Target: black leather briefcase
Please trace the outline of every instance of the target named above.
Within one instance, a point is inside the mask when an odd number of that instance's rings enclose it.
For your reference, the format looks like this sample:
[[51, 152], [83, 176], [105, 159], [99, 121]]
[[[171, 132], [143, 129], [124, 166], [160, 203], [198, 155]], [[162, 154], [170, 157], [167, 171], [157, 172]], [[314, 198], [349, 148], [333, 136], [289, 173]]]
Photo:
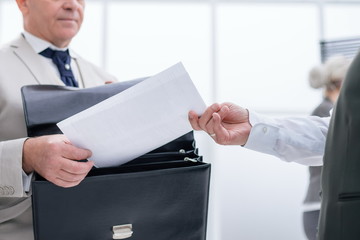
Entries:
[[[47, 181], [37, 174], [32, 184], [32, 191], [34, 232], [36, 240], [105, 240], [109, 239], [152, 240], [206, 240], [206, 234], [210, 173], [210, 164], [202, 162], [202, 157], [198, 155], [192, 131], [179, 138], [153, 151], [118, 167], [92, 169], [88, 175], [78, 186], [70, 188], [61, 188]], [[22, 87], [22, 93], [25, 117], [29, 136], [36, 136], [61, 133], [57, 127], [56, 123], [138, 83], [142, 79], [84, 89], [47, 85], [36, 85]]]

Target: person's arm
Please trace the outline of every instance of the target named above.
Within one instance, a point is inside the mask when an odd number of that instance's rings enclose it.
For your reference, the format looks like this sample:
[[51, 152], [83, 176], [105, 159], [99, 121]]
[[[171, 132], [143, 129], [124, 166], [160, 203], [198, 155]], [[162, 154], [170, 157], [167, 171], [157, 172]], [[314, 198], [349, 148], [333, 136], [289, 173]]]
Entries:
[[93, 162], [80, 162], [76, 161], [86, 159], [91, 156], [91, 151], [78, 148], [70, 144], [65, 135], [51, 135], [34, 138], [25, 138], [0, 142], [0, 197], [28, 197], [26, 186], [30, 184], [25, 182], [30, 180], [31, 174], [35, 171], [51, 182], [62, 187], [70, 187], [78, 185], [82, 181], [93, 166]]
[[270, 154], [288, 162], [295, 162], [303, 165], [314, 166], [319, 166], [323, 164], [322, 160], [324, 152], [326, 139], [330, 117], [322, 118], [314, 116], [298, 117], [272, 118], [250, 112], [249, 120], [252, 126], [252, 128], [247, 142], [244, 147], [264, 153]]
[[329, 118], [309, 117], [285, 118], [272, 118], [251, 113], [246, 109], [231, 103], [224, 103], [222, 104], [214, 104], [207, 108], [201, 117], [197, 116], [193, 111], [189, 112], [189, 120], [194, 130], [203, 130], [209, 134], [218, 144], [229, 145], [240, 145], [253, 150], [273, 155], [278, 157], [286, 161], [291, 161], [306, 165], [321, 165], [329, 122]]

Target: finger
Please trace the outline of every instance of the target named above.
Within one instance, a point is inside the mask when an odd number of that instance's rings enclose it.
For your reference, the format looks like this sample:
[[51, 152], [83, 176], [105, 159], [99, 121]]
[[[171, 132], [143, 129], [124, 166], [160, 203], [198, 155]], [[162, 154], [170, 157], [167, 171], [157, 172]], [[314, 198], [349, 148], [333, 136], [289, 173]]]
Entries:
[[72, 160], [83, 160], [91, 157], [92, 154], [90, 150], [80, 148], [76, 147], [69, 142], [65, 142], [65, 143], [63, 147], [62, 156], [65, 158]]
[[220, 105], [218, 103], [214, 103], [214, 104], [207, 108], [203, 114], [201, 116], [199, 120], [199, 124], [200, 128], [206, 131], [206, 126], [208, 123], [212, 118], [212, 114], [220, 110]]
[[197, 114], [193, 111], [190, 111], [188, 115], [189, 121], [191, 125], [194, 130], [201, 130], [200, 126], [199, 125], [199, 121], [198, 123], [199, 118]]
[[70, 187], [78, 185], [86, 176], [86, 174], [78, 175], [70, 174], [64, 171], [60, 170], [47, 174], [44, 174], [43, 177], [47, 179], [49, 181], [53, 183], [58, 186], [63, 187]]
[[221, 106], [220, 110], [217, 112], [221, 119], [220, 119], [221, 121], [225, 119], [228, 114], [229, 114], [230, 110], [228, 106], [224, 105], [225, 106]]
[[227, 131], [222, 124], [222, 119], [220, 114], [218, 113], [214, 113], [213, 116], [213, 129], [216, 136], [215, 135], [214, 141], [215, 139], [217, 143], [221, 144], [225, 144], [228, 136], [228, 132]]
[[80, 184], [81, 182], [82, 181], [71, 182], [58, 178], [54, 179], [56, 180], [50, 181], [53, 183], [58, 186], [65, 188], [67, 188], [74, 187]]
[[[221, 126], [222, 130], [225, 130], [225, 132], [221, 132], [226, 134], [226, 130], [223, 128], [222, 123], [224, 119], [228, 114], [230, 110], [228, 106], [224, 105], [225, 106], [221, 106], [219, 111], [212, 114], [212, 120], [208, 122], [207, 126], [206, 124], [206, 129], [208, 133], [211, 137], [215, 139], [216, 135], [216, 133]], [[215, 124], [217, 126], [217, 130], [214, 129]], [[217, 119], [214, 119], [215, 118]]]
[[[52, 173], [48, 172], [49, 173], [44, 173], [44, 177], [51, 182], [61, 187], [72, 187], [78, 185], [86, 176], [91, 169], [93, 165], [93, 162], [89, 161], [90, 162], [79, 162], [73, 161], [66, 159], [62, 159], [64, 160], [59, 162], [61, 162], [61, 166], [57, 171], [53, 171]], [[65, 166], [64, 168], [61, 167]]]
[[[214, 137], [216, 135], [214, 131], [214, 121], [212, 120], [213, 116], [210, 121], [207, 123], [205, 127], [205, 131], [209, 134], [210, 137]], [[215, 114], [214, 112], [213, 114]]]
[[66, 182], [73, 183], [80, 182], [85, 178], [87, 174], [76, 174], [70, 173], [64, 170], [60, 170], [57, 177], [56, 178]]
[[82, 162], [73, 161], [66, 159], [63, 161], [60, 169], [70, 174], [79, 175], [83, 174], [87, 174], [90, 171], [94, 164], [92, 161]]

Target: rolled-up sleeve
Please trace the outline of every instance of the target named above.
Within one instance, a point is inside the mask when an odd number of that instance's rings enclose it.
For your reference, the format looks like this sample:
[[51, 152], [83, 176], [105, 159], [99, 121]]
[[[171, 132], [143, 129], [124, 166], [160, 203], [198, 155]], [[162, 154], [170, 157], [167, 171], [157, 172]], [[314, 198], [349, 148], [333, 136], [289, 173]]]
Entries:
[[275, 156], [287, 162], [295, 162], [303, 165], [314, 166], [320, 166], [324, 162], [322, 161], [328, 129], [330, 117], [322, 118], [314, 116], [304, 117], [273, 118], [265, 116], [249, 111], [250, 117], [250, 123], [252, 127], [248, 140], [244, 147], [253, 150]]

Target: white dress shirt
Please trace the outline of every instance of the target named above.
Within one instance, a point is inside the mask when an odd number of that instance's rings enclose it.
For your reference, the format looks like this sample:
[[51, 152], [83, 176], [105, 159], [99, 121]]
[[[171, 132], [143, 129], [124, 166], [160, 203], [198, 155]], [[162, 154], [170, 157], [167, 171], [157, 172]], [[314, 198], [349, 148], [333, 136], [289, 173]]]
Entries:
[[280, 118], [268, 117], [249, 111], [249, 120], [252, 127], [248, 140], [244, 147], [253, 150], [275, 156], [287, 162], [295, 162], [303, 165], [312, 166], [321, 166], [323, 163], [323, 156], [325, 147], [325, 143], [329, 125], [330, 117], [322, 118], [316, 116], [300, 117], [284, 117]]
[[[71, 69], [75, 78], [79, 85], [79, 87], [83, 87], [82, 85], [82, 81], [80, 81], [80, 73], [78, 68], [74, 60], [74, 55], [73, 51], [67, 47], [65, 48], [59, 48], [46, 41], [39, 38], [24, 30], [23, 34], [25, 38], [29, 44], [34, 50], [38, 54], [48, 48], [55, 50], [64, 51], [68, 50], [69, 49], [69, 54], [72, 60], [70, 64], [71, 65]], [[57, 67], [52, 61], [52, 59], [45, 57], [41, 55], [42, 56], [44, 61], [45, 61], [50, 65], [54, 72], [59, 78], [60, 79], [61, 78], [60, 73]]]

